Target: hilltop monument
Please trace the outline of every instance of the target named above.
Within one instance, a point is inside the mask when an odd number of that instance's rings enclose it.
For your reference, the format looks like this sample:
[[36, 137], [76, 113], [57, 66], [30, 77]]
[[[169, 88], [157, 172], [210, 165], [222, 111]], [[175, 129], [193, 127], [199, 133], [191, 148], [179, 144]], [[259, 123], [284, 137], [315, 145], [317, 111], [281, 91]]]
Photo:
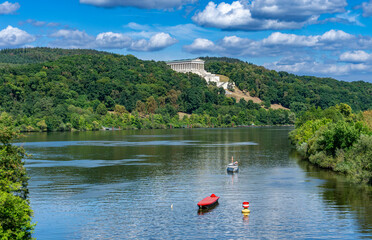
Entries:
[[170, 61], [166, 62], [173, 70], [178, 72], [185, 73], [189, 72], [197, 74], [205, 79], [208, 83], [212, 82], [216, 83], [217, 87], [222, 87], [227, 90], [228, 88], [229, 83], [220, 81], [220, 77], [214, 74], [208, 72], [204, 69], [204, 65], [205, 61], [198, 58], [196, 59], [190, 59], [180, 60]]

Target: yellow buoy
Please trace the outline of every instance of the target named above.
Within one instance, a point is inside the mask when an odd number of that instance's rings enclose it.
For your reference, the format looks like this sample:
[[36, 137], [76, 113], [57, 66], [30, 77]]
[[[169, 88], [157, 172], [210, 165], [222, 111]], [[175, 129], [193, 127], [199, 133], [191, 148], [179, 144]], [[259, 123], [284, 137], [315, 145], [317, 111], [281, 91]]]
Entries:
[[250, 210], [248, 209], [243, 209], [242, 212], [244, 214], [249, 214], [250, 212]]

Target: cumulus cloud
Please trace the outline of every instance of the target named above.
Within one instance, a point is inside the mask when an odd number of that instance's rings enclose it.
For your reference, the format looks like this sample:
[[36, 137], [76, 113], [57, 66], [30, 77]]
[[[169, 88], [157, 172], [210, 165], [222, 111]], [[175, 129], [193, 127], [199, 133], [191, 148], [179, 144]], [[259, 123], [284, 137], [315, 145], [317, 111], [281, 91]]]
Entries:
[[347, 4], [346, 0], [283, 0], [256, 0], [252, 2], [251, 10], [254, 18], [267, 19], [275, 19], [289, 21], [302, 22], [307, 20], [313, 16], [317, 16], [323, 14], [330, 13], [345, 12], [344, 8], [348, 5]]
[[192, 18], [194, 22], [202, 26], [218, 28], [226, 30], [245, 30], [249, 31], [266, 30], [293, 29], [302, 28], [304, 25], [317, 23], [320, 15], [328, 13], [345, 12], [344, 8], [347, 4], [345, 0], [316, 0], [312, 1], [306, 0], [253, 0], [251, 1], [239, 0], [231, 3], [231, 4], [223, 2], [219, 4], [210, 1], [204, 10], [196, 13]]
[[311, 47], [316, 45], [319, 39], [319, 36], [308, 36], [291, 34], [287, 34], [278, 32], [274, 32], [267, 38], [262, 40], [262, 44], [268, 46], [286, 45], [295, 46]]
[[80, 0], [80, 3], [92, 5], [99, 7], [133, 7], [147, 9], [167, 9], [178, 8], [182, 6], [187, 4], [191, 4], [197, 2], [197, 0], [139, 0], [86, 0]]
[[270, 69], [289, 72], [297, 74], [306, 74], [322, 76], [331, 76], [329, 75], [338, 76], [345, 76], [354, 73], [366, 73], [371, 72], [371, 66], [363, 63], [348, 63], [344, 64], [330, 63], [326, 63], [314, 60], [310, 60], [300, 61], [299, 58], [297, 62], [291, 63], [286, 63], [284, 58], [284, 62], [280, 60], [276, 62], [264, 64], [264, 66]]
[[148, 39], [134, 39], [126, 34], [109, 32], [100, 33], [96, 37], [89, 35], [84, 31], [74, 30], [62, 29], [50, 35], [51, 38], [55, 38], [56, 39], [49, 44], [54, 47], [73, 48], [87, 48], [110, 49], [125, 49], [133, 51], [156, 51], [161, 50], [174, 44], [178, 41], [167, 33], [162, 33], [164, 32], [154, 34]]
[[51, 35], [52, 38], [56, 38], [57, 39], [50, 43], [53, 47], [74, 48], [93, 48], [94, 46], [94, 42], [95, 38], [94, 37], [89, 35], [84, 31], [74, 30], [62, 29], [52, 34]]
[[252, 56], [256, 57], [263, 56], [276, 56], [286, 54], [291, 54], [294, 50], [298, 52], [325, 50], [327, 51], [349, 49], [361, 49], [371, 47], [372, 41], [371, 37], [358, 36], [352, 35], [340, 30], [330, 30], [321, 35], [312, 35], [308, 36], [304, 35], [288, 34], [279, 32], [275, 32], [269, 35], [268, 37], [261, 40], [253, 40], [246, 38], [242, 38], [235, 36], [227, 36], [222, 39], [212, 42], [207, 39], [197, 39], [190, 45], [185, 46], [184, 50], [191, 53], [200, 53], [215, 52], [222, 55], [233, 56]]
[[17, 11], [20, 7], [19, 3], [11, 3], [7, 1], [1, 4], [0, 5], [0, 15], [9, 14], [11, 14]]
[[101, 33], [97, 35], [96, 40], [97, 47], [101, 48], [110, 49], [120, 49], [129, 47], [131, 45], [132, 39], [129, 37], [125, 35], [120, 33], [107, 32], [105, 33]]
[[184, 49], [188, 52], [197, 54], [200, 53], [206, 53], [211, 52], [215, 50], [215, 44], [211, 41], [210, 40], [201, 38], [198, 38], [194, 40], [194, 42], [190, 45], [188, 45], [184, 46]]
[[357, 51], [349, 51], [345, 52], [340, 55], [339, 60], [343, 62], [358, 63], [364, 63], [369, 61], [372, 59], [372, 55], [364, 51], [360, 50], [355, 50]]
[[8, 26], [8, 27], [0, 31], [0, 47], [2, 48], [19, 47], [24, 46], [24, 45], [35, 41], [36, 39], [35, 37], [24, 31], [20, 29], [10, 26]]
[[[272, 29], [297, 29], [302, 27], [306, 22], [282, 21], [275, 19], [256, 19], [252, 17], [251, 11], [246, 5], [239, 1], [236, 1], [231, 4], [225, 3], [223, 2], [217, 5], [211, 1], [204, 10], [195, 14], [192, 18], [193, 21], [201, 26], [218, 28], [226, 30], [245, 30], [252, 31]], [[316, 20], [315, 18], [310, 20]]]
[[178, 42], [177, 40], [166, 33], [157, 33], [148, 40], [144, 39], [137, 40], [133, 41], [131, 45], [128, 49], [130, 50], [137, 51], [156, 51], [161, 50]]

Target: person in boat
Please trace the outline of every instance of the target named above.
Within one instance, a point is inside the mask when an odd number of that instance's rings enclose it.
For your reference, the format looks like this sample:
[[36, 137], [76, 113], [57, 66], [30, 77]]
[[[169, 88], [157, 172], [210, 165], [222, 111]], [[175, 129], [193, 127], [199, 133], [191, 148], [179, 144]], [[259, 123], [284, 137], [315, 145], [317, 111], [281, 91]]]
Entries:
[[238, 162], [236, 160], [234, 163], [233, 157], [232, 155], [232, 164], [234, 165], [238, 165]]

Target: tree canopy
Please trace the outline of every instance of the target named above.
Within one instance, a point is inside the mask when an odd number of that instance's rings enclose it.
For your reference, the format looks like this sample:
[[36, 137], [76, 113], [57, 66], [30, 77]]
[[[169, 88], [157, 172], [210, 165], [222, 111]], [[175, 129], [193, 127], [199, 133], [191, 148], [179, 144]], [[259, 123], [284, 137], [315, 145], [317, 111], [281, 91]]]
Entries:
[[341, 103], [345, 103], [351, 106], [355, 111], [372, 109], [372, 84], [362, 81], [348, 82], [340, 81], [330, 78], [322, 78], [310, 76], [299, 76], [285, 72], [278, 72], [273, 70], [269, 70], [263, 67], [233, 59], [205, 57], [206, 63], [206, 69], [210, 72], [227, 76], [242, 90], [249, 91], [250, 95], [258, 97], [265, 102], [276, 103], [288, 108], [296, 112], [307, 110], [312, 106], [320, 107], [324, 109]]

